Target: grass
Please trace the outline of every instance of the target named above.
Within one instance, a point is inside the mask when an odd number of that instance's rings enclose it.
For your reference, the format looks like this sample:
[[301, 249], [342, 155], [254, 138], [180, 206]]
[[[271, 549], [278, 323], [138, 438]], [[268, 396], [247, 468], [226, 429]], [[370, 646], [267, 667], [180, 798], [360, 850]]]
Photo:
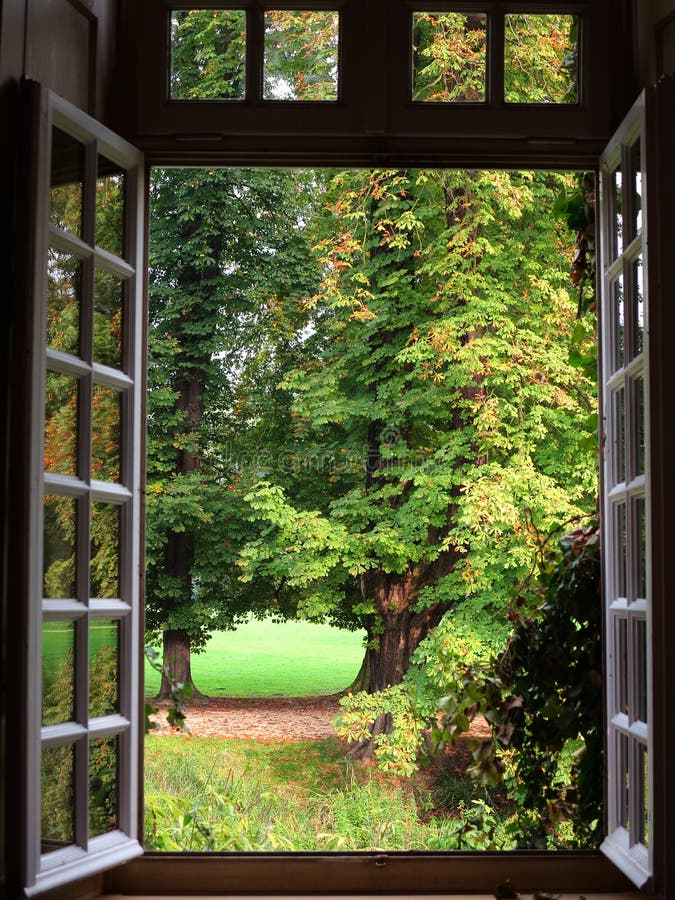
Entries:
[[[43, 676], [46, 680], [53, 678], [63, 665], [65, 657], [74, 650], [75, 630], [72, 622], [56, 620], [58, 621], [44, 621], [42, 629], [42, 654]], [[90, 655], [94, 655], [103, 646], [115, 646], [117, 642], [117, 626], [109, 620], [93, 620], [90, 624], [89, 629]]]
[[[363, 657], [363, 633], [346, 631], [327, 625], [296, 621], [276, 623], [269, 619], [261, 620], [253, 619], [233, 631], [217, 632], [210, 639], [204, 653], [192, 655], [192, 673], [195, 684], [202, 693], [213, 696], [254, 697], [285, 696], [316, 696], [336, 693], [349, 685], [356, 675]], [[157, 694], [160, 676], [146, 664], [146, 696]]]
[[336, 739], [280, 744], [248, 740], [149, 735], [146, 741], [145, 777], [146, 817], [146, 847], [159, 850], [274, 851], [437, 850], [462, 849], [462, 814], [467, 807], [441, 811], [434, 808], [433, 791], [425, 786], [425, 775], [412, 780], [385, 778], [371, 766], [356, 763], [345, 757], [344, 748]]

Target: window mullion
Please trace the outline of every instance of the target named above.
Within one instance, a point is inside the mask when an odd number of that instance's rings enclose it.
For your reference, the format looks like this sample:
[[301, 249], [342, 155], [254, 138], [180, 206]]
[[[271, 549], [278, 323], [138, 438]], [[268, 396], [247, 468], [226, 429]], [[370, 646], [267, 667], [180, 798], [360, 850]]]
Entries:
[[505, 10], [500, 6], [492, 10], [488, 17], [487, 58], [487, 102], [496, 107], [504, 106], [504, 73], [505, 55], [504, 51], [505, 31]]

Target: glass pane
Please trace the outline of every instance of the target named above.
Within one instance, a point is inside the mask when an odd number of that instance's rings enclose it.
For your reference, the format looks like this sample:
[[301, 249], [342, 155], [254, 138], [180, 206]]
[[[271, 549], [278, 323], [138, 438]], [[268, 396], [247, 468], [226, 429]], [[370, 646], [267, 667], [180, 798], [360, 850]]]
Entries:
[[632, 382], [633, 402], [635, 439], [634, 458], [634, 465], [635, 469], [633, 476], [643, 474], [645, 470], [645, 420], [644, 397], [644, 382], [642, 377], [636, 377]]
[[95, 273], [94, 290], [93, 356], [95, 362], [118, 369], [122, 367], [124, 299], [124, 280], [112, 273], [98, 268]]
[[633, 623], [633, 651], [636, 680], [635, 688], [636, 694], [636, 706], [633, 718], [646, 723], [648, 719], [647, 696], [647, 658], [646, 621], [637, 618]]
[[634, 512], [635, 520], [634, 528], [636, 544], [635, 551], [635, 566], [636, 580], [635, 589], [637, 598], [646, 598], [646, 510], [644, 497], [635, 498]]
[[47, 371], [46, 376], [44, 465], [45, 471], [66, 475], [76, 475], [78, 470], [78, 418], [79, 380], [73, 376]]
[[120, 482], [120, 447], [122, 392], [94, 384], [92, 404], [92, 453], [91, 478], [111, 482]]
[[118, 737], [113, 736], [105, 738], [91, 740], [89, 748], [89, 838], [115, 830], [118, 826]]
[[627, 736], [623, 734], [618, 734], [618, 753], [617, 764], [619, 777], [617, 782], [618, 792], [618, 807], [617, 812], [618, 816], [618, 820], [617, 824], [628, 830], [630, 821], [629, 814], [630, 777], [629, 770], [629, 740]]
[[413, 100], [429, 102], [476, 102], [486, 100], [486, 47], [487, 41], [486, 18], [484, 14], [470, 15], [452, 12], [443, 13], [415, 12], [413, 16]]
[[90, 598], [120, 598], [120, 506], [95, 502], [91, 506], [90, 590]]
[[630, 147], [630, 175], [633, 192], [632, 200], [633, 210], [630, 239], [634, 237], [641, 231], [642, 225], [642, 184], [641, 161], [641, 143], [639, 139]]
[[265, 13], [264, 72], [263, 97], [268, 100], [335, 101], [338, 96], [338, 65], [339, 15], [337, 11], [307, 11], [270, 10]]
[[611, 325], [612, 328], [613, 372], [624, 366], [625, 358], [625, 318], [624, 295], [623, 277], [621, 274], [611, 285], [612, 320]]
[[125, 194], [125, 172], [120, 166], [103, 156], [99, 155], [96, 188], [96, 226], [95, 241], [96, 245], [121, 258], [124, 252]]
[[639, 834], [636, 836], [637, 840], [645, 846], [649, 846], [650, 833], [649, 822], [649, 757], [647, 748], [643, 745], [639, 743], [638, 750], [637, 772], [639, 781], [638, 790], [638, 799], [641, 809]]
[[613, 259], [617, 258], [623, 251], [623, 219], [624, 215], [623, 204], [622, 175], [620, 169], [615, 169], [609, 176], [610, 204], [611, 216], [610, 231], [610, 240]]
[[578, 20], [576, 16], [557, 14], [507, 14], [505, 18], [504, 75], [505, 101], [519, 103], [574, 103], [578, 102], [577, 67]]
[[612, 454], [612, 468], [614, 484], [624, 482], [626, 473], [625, 460], [625, 393], [623, 387], [612, 393], [612, 421], [613, 429], [611, 450]]
[[77, 502], [76, 498], [46, 495], [44, 499], [43, 590], [44, 597], [54, 599], [70, 599], [76, 597], [76, 552]]
[[89, 714], [91, 718], [119, 712], [119, 622], [114, 620], [92, 620], [90, 624], [89, 650], [90, 658], [90, 677]]
[[77, 236], [82, 236], [82, 205], [84, 174], [84, 146], [77, 140], [54, 126], [52, 133], [50, 208], [50, 223]]
[[74, 656], [75, 624], [71, 621], [44, 621], [42, 628], [42, 726], [64, 723], [74, 719]]
[[56, 747], [46, 747], [42, 748], [41, 769], [41, 853], [49, 853], [74, 843], [74, 771], [75, 755], [73, 745]]
[[616, 644], [615, 651], [615, 669], [617, 681], [616, 688], [616, 713], [628, 714], [628, 640], [627, 619], [623, 618], [618, 618], [615, 623], [616, 630], [615, 637]]
[[171, 14], [171, 55], [170, 98], [176, 100], [239, 100], [245, 98], [245, 87], [246, 14], [244, 10], [231, 9], [225, 10], [193, 9], [189, 10], [174, 10]]
[[80, 302], [81, 280], [81, 260], [53, 248], [49, 248], [47, 270], [48, 281], [47, 288], [48, 307], [47, 318], [47, 345], [55, 349], [75, 356], [80, 352]]
[[636, 355], [642, 352], [644, 344], [644, 292], [643, 269], [642, 257], [640, 256], [633, 263], [633, 285], [634, 297], [633, 320], [634, 323], [633, 354]]
[[615, 576], [615, 594], [617, 598], [626, 598], [626, 508], [625, 503], [621, 502], [614, 505], [614, 523], [615, 533], [614, 538], [616, 571]]

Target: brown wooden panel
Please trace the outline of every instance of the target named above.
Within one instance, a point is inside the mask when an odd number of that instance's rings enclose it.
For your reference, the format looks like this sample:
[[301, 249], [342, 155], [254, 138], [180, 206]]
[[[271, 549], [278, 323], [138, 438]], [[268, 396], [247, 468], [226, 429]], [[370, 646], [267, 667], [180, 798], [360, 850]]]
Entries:
[[448, 854], [326, 854], [322, 855], [250, 854], [229, 857], [203, 854], [153, 854], [133, 861], [106, 876], [105, 887], [108, 892], [162, 893], [237, 894], [364, 894], [490, 893], [508, 879], [520, 892], [547, 891], [553, 892], [626, 891], [631, 889], [630, 883], [605, 857], [595, 852], [562, 852], [556, 853], [518, 852], [506, 853], [479, 852]]
[[96, 18], [88, 8], [75, 0], [29, 0], [26, 51], [26, 75], [41, 83], [89, 114], [94, 113], [96, 90]]

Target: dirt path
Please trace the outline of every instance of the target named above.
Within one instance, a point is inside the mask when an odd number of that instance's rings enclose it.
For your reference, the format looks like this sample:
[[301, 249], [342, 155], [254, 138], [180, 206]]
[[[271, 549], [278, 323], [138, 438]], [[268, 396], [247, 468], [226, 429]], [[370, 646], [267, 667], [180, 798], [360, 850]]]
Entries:
[[[276, 697], [266, 698], [211, 698], [191, 703], [186, 708], [186, 721], [192, 735], [264, 739], [276, 742], [288, 742], [304, 740], [320, 740], [337, 735], [331, 721], [340, 710], [337, 696], [321, 697], [297, 698]], [[156, 720], [163, 724], [159, 734], [176, 734], [176, 730], [166, 727], [164, 712], [160, 712]], [[163, 711], [167, 704], [158, 704]]]
[[[331, 722], [340, 710], [337, 694], [332, 696], [291, 698], [283, 697], [255, 698], [211, 698], [190, 703], [186, 708], [186, 721], [192, 735], [238, 738], [252, 738], [277, 742], [291, 742], [303, 740], [320, 740], [337, 735]], [[157, 704], [161, 710], [156, 718], [161, 727], [157, 734], [176, 734], [181, 733], [166, 726], [165, 711], [168, 704]], [[472, 725], [469, 735], [473, 737], [486, 737], [489, 733], [487, 723], [479, 718]]]

